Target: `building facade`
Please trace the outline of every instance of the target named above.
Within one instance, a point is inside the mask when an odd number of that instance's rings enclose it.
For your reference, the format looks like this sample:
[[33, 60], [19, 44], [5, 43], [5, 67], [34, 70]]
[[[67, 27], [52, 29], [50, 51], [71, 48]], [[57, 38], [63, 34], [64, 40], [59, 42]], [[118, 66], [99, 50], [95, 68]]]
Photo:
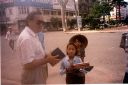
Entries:
[[[41, 10], [43, 15], [44, 21], [46, 22], [50, 22], [50, 19], [53, 17], [62, 19], [61, 18], [61, 10], [60, 10], [61, 8], [58, 3], [58, 0], [54, 1], [56, 0], [0, 0], [0, 27], [2, 31], [6, 29], [7, 29], [7, 27], [11, 25], [12, 26], [14, 26], [14, 28], [19, 28], [21, 31], [23, 27], [24, 29], [25, 23], [25, 19], [28, 14], [32, 11], [37, 10]], [[73, 17], [74, 13], [75, 13], [73, 7], [71, 0], [69, 0], [68, 3], [66, 10], [65, 10], [67, 17]]]
[[[118, 7], [114, 7], [112, 11], [110, 13], [110, 19], [115, 20], [119, 20], [119, 8]], [[122, 6], [121, 6], [120, 10], [121, 16], [121, 20], [125, 20], [126, 18], [127, 16], [128, 18], [128, 4], [126, 7]]]

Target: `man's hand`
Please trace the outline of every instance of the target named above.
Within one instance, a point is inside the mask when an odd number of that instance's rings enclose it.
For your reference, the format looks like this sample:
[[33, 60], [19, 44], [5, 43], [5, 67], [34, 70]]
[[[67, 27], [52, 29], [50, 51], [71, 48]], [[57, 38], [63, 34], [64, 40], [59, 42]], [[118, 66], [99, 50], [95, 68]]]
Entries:
[[127, 54], [128, 52], [128, 48], [126, 48], [124, 49]]
[[58, 60], [58, 55], [54, 56], [50, 55], [47, 56], [47, 61], [53, 66], [61, 60], [59, 58]]

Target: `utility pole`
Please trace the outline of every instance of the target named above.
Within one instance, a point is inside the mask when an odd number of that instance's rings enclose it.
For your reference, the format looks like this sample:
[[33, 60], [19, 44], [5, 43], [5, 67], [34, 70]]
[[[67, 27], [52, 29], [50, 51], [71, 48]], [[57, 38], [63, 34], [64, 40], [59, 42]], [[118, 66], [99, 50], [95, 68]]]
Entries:
[[79, 1], [78, 0], [74, 0], [74, 5], [76, 14], [77, 26], [79, 32], [80, 30], [81, 26], [82, 28], [81, 16], [79, 16]]
[[68, 2], [68, 0], [58, 0], [59, 3], [61, 7], [61, 11], [62, 23], [63, 31], [65, 32], [67, 30], [66, 21], [66, 16], [65, 12], [66, 6]]
[[74, 2], [75, 13], [76, 23], [77, 28], [78, 28], [77, 19], [78, 14], [77, 9], [76, 2], [77, 1], [73, 0]]

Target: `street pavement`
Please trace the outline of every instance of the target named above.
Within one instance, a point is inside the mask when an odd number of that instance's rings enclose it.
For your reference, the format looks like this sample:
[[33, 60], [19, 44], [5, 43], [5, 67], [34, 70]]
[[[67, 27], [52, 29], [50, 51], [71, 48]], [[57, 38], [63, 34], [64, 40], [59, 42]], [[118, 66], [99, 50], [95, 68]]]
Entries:
[[[126, 60], [124, 51], [120, 48], [119, 49], [119, 45], [122, 33], [127, 31], [127, 28], [126, 30], [118, 31], [99, 32], [84, 32], [86, 31], [78, 32], [46, 32], [45, 35], [45, 40], [46, 52], [49, 53], [54, 49], [57, 47], [59, 47], [65, 54], [66, 46], [67, 44], [69, 39], [74, 35], [78, 33], [87, 36], [89, 43], [87, 48], [86, 49], [86, 55], [85, 62], [89, 62], [90, 64], [94, 66], [94, 69], [86, 74], [86, 83], [89, 84], [108, 84], [112, 83], [113, 84], [122, 83], [123, 78], [125, 70]], [[20, 59], [14, 55], [12, 50], [9, 48], [8, 41], [3, 37], [5, 36], [1, 36], [1, 77], [2, 85], [20, 85], [20, 78], [22, 70], [21, 67], [20, 63]], [[49, 65], [49, 76], [47, 82], [49, 84], [65, 84], [65, 75], [61, 76], [59, 73], [60, 63], [57, 64], [57, 65], [53, 67]]]
[[107, 28], [103, 30], [92, 30], [90, 31], [91, 30], [79, 31], [75, 30], [66, 32], [67, 33], [102, 33], [115, 32], [128, 32], [128, 26], [124, 25], [126, 26], [117, 27], [111, 28]]

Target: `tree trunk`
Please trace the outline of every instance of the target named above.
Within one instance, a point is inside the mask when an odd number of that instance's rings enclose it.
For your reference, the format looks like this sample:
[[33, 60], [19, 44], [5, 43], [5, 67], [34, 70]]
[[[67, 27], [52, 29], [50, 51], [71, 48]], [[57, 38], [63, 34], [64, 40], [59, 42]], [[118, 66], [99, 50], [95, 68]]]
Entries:
[[120, 6], [120, 1], [118, 5], [119, 7], [119, 24], [121, 21], [121, 17]]
[[116, 22], [118, 19], [117, 17], [118, 13], [117, 15], [117, 10], [118, 6], [116, 4]]
[[105, 19], [105, 13], [103, 16], [103, 22], [105, 23], [106, 22]]

